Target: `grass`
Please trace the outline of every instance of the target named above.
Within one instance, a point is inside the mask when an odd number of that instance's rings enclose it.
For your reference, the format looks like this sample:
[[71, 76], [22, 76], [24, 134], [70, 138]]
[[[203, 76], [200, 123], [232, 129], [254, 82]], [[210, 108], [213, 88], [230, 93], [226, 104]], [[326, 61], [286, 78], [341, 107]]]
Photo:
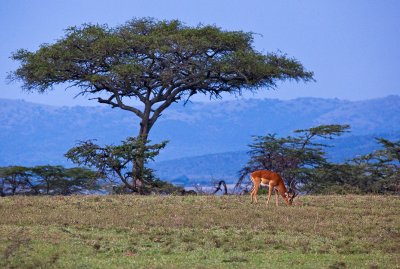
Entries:
[[400, 268], [400, 197], [392, 196], [303, 196], [298, 199], [299, 205], [291, 207], [270, 205], [267, 209], [264, 196], [261, 203], [251, 206], [249, 197], [237, 196], [73, 196], [69, 197], [14, 197], [0, 198], [0, 268]]

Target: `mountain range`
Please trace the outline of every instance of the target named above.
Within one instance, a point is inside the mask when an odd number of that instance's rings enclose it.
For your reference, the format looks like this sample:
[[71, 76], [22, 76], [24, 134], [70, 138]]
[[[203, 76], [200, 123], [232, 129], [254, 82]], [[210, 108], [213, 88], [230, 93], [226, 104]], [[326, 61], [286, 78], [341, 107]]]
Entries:
[[[166, 110], [151, 131], [150, 139], [154, 142], [169, 140], [168, 145], [152, 165], [162, 179], [186, 185], [221, 178], [231, 182], [248, 159], [246, 152], [253, 135], [264, 135], [275, 132], [279, 137], [291, 134], [293, 130], [308, 128], [322, 124], [350, 124], [352, 132], [330, 142], [334, 147], [329, 150], [329, 158], [334, 161], [342, 161], [378, 148], [374, 137], [385, 137], [389, 139], [400, 139], [400, 96], [395, 95], [383, 98], [360, 101], [351, 101], [335, 99], [303, 98], [288, 100], [266, 99], [238, 99], [230, 101], [190, 102], [185, 105], [178, 102]], [[72, 166], [62, 155], [79, 141], [95, 138], [99, 144], [117, 144], [129, 136], [135, 136], [138, 132], [138, 120], [134, 114], [104, 106], [81, 107], [60, 107], [36, 104], [20, 100], [0, 99], [0, 166], [15, 165], [32, 166], [42, 164], [57, 164]]]

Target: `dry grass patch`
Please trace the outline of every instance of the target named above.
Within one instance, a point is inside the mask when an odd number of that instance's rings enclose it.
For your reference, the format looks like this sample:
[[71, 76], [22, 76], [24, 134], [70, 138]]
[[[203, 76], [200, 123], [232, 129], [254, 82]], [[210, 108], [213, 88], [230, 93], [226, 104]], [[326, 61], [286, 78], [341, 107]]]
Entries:
[[299, 198], [298, 206], [290, 207], [283, 206], [266, 208], [265, 201], [256, 205], [250, 205], [249, 197], [231, 196], [194, 196], [190, 197], [172, 196], [72, 196], [68, 197], [9, 197], [0, 199], [0, 267], [9, 268], [128, 268], [132, 267], [143, 268], [241, 268], [245, 267], [256, 268], [396, 268], [400, 262], [400, 217], [398, 213], [400, 198], [393, 196], [304, 196]]

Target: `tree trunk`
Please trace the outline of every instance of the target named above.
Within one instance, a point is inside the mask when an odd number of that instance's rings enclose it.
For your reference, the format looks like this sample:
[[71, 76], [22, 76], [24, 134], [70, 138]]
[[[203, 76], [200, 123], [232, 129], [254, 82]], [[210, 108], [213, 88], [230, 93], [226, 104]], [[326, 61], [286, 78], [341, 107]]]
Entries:
[[[149, 118], [149, 113], [145, 113], [140, 124], [140, 130], [137, 139], [139, 142], [140, 147], [138, 151], [139, 151], [139, 156], [133, 162], [132, 178], [133, 182], [133, 186], [136, 187], [140, 194], [144, 194], [144, 188], [143, 190], [144, 185], [145, 159], [146, 144], [147, 142], [149, 133], [152, 126], [151, 121]], [[137, 186], [137, 182], [141, 182], [141, 186]]]

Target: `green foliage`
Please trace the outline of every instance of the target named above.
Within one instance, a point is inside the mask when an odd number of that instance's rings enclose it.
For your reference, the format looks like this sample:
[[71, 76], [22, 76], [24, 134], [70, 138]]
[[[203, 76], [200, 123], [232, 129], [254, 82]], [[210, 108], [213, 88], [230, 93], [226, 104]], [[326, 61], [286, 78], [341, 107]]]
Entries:
[[387, 163], [391, 163], [391, 162], [395, 163], [400, 164], [400, 140], [398, 141], [392, 141], [382, 138], [377, 138], [378, 143], [379, 143], [385, 148], [382, 150], [374, 152], [375, 158], [379, 158], [381, 162]]
[[32, 171], [36, 178], [37, 183], [45, 190], [45, 194], [50, 194], [51, 192], [65, 184], [60, 182], [64, 181], [65, 168], [61, 166], [52, 166], [49, 165], [45, 166], [37, 166], [32, 168]]
[[[53, 44], [43, 44], [37, 52], [19, 50], [11, 57], [22, 65], [11, 75], [10, 79], [21, 79], [26, 89], [44, 91], [58, 83], [71, 82], [82, 88], [83, 92], [96, 93], [102, 91], [111, 93], [115, 90], [119, 91], [120, 96], [145, 98], [145, 87], [149, 87], [151, 92], [156, 95], [168, 94], [168, 88], [180, 88], [185, 91], [175, 93], [170, 97], [175, 100], [186, 94], [191, 94], [196, 91], [218, 95], [225, 91], [237, 90], [241, 87], [266, 87], [275, 86], [277, 80], [294, 79], [312, 80], [312, 73], [304, 71], [303, 67], [299, 62], [284, 55], [272, 54], [263, 55], [252, 48], [253, 34], [240, 31], [224, 31], [215, 26], [204, 26], [190, 27], [177, 20], [169, 21], [160, 21], [148, 19], [134, 19], [118, 27], [111, 28], [106, 25], [85, 24], [80, 27], [71, 27], [66, 30], [65, 36]], [[197, 82], [193, 83], [195, 77]]]
[[319, 194], [348, 194], [352, 193], [359, 194], [363, 193], [359, 183], [363, 181], [362, 177], [358, 168], [354, 166], [347, 163], [345, 164], [339, 164], [328, 163], [318, 168], [311, 171], [306, 184], [303, 186], [303, 190], [310, 193]]
[[313, 175], [304, 187], [308, 191], [314, 193], [338, 193], [342, 194], [347, 193], [364, 193], [395, 194], [400, 192], [400, 166], [396, 156], [400, 150], [400, 141], [395, 142], [380, 138], [376, 139], [383, 147], [383, 149], [375, 151], [369, 154], [357, 157], [343, 164], [327, 164], [320, 168], [313, 171]]
[[38, 195], [42, 194], [51, 195], [66, 195], [84, 193], [99, 189], [98, 180], [99, 178], [95, 172], [84, 168], [70, 168], [68, 169], [61, 166], [53, 166], [48, 165], [44, 166], [31, 167], [33, 168], [16, 166], [0, 167], [0, 196], [21, 194], [28, 195]]
[[71, 149], [64, 155], [76, 164], [95, 168], [101, 176], [106, 177], [113, 182], [117, 184], [123, 183], [122, 190], [117, 192], [123, 192], [124, 187], [132, 192], [144, 191], [148, 187], [154, 187], [157, 182], [152, 170], [145, 167], [142, 170], [141, 161], [145, 164], [159, 154], [159, 151], [166, 146], [167, 142], [165, 141], [159, 144], [149, 145], [150, 140], [145, 142], [141, 139], [137, 139], [129, 136], [121, 145], [107, 145], [103, 147], [93, 143], [93, 141], [86, 141], [82, 142], [75, 147]]
[[382, 193], [400, 193], [400, 141], [392, 141], [382, 138], [376, 138], [377, 142], [380, 143], [383, 149], [375, 151], [369, 154], [357, 157], [349, 162], [359, 170], [359, 176], [360, 174], [363, 180], [359, 184], [365, 192]]

